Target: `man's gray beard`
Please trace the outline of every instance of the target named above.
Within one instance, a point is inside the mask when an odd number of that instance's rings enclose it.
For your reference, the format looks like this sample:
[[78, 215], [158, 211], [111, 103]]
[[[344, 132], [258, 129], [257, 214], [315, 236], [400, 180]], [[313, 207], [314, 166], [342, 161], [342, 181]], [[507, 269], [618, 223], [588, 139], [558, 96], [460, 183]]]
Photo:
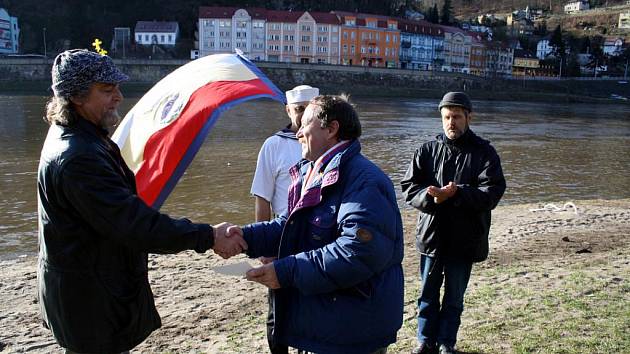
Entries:
[[116, 111], [115, 112], [109, 113], [100, 121], [100, 127], [108, 131], [110, 136], [114, 131], [121, 120], [120, 114]]

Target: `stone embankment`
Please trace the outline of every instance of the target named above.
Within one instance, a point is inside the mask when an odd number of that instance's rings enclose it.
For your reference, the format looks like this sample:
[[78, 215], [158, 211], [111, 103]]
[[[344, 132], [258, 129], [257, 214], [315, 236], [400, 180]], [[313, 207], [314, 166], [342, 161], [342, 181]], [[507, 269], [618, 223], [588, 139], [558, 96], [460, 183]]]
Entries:
[[[282, 89], [287, 89], [297, 85], [306, 83], [320, 87], [326, 93], [346, 92], [354, 95], [367, 96], [395, 96], [433, 98], [438, 98], [446, 91], [460, 90], [470, 92], [475, 99], [498, 100], [565, 102], [625, 102], [621, 100], [612, 100], [610, 96], [630, 98], [630, 85], [625, 80], [610, 78], [602, 78], [595, 80], [588, 78], [571, 80], [567, 79], [545, 79], [535, 80], [492, 78], [456, 73], [395, 69], [308, 64], [257, 62], [257, 66], [275, 83]], [[50, 84], [50, 74], [51, 60], [41, 59], [0, 59], [0, 91], [9, 92], [22, 92], [45, 91]], [[131, 77], [131, 81], [125, 84], [125, 91], [143, 93], [152, 85], [188, 61], [178, 60], [117, 60], [117, 64]]]

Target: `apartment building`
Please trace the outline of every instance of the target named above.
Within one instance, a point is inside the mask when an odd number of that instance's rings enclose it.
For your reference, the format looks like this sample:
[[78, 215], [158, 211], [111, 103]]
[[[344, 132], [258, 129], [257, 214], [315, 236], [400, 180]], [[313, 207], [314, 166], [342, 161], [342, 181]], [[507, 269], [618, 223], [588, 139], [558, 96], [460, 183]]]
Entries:
[[332, 14], [318, 12], [268, 11], [266, 27], [266, 60], [270, 61], [327, 64], [340, 64], [340, 23], [338, 17]]
[[400, 38], [400, 31], [398, 28], [398, 20], [384, 16], [340, 11], [333, 11], [334, 14], [338, 16], [341, 22], [341, 63], [345, 65], [353, 65], [395, 68], [399, 66]]
[[434, 70], [441, 67], [443, 63], [438, 59], [443, 57], [443, 51], [444, 33], [442, 28], [429, 22], [423, 20], [417, 21], [398, 19], [398, 25], [401, 35], [400, 50], [399, 59], [401, 68], [425, 70]]
[[497, 42], [486, 42], [486, 64], [485, 75], [489, 77], [508, 77], [512, 75], [514, 56], [514, 49], [505, 43]]
[[15, 17], [11, 17], [7, 11], [3, 8], [0, 8], [0, 54], [15, 54], [19, 53], [19, 37], [20, 29], [18, 25], [18, 19]]
[[470, 67], [470, 73], [474, 75], [481, 76], [485, 76], [486, 62], [486, 48], [485, 41], [482, 35], [478, 33], [469, 33], [471, 37]]
[[444, 63], [442, 66], [442, 71], [466, 73], [470, 73], [470, 63], [472, 44], [472, 36], [465, 31], [458, 28], [452, 27], [442, 26], [444, 33]]
[[247, 57], [257, 60], [265, 60], [265, 27], [267, 10], [260, 8], [212, 7], [200, 7], [199, 11], [198, 30], [198, 34], [199, 56], [203, 56], [221, 53], [232, 53], [237, 49], [241, 50]]

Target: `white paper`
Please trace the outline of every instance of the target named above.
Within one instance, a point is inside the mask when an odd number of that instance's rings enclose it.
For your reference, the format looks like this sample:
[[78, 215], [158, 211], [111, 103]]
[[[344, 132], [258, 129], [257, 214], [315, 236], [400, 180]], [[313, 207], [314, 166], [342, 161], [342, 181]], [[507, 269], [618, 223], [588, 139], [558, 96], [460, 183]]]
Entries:
[[231, 276], [235, 276], [244, 277], [247, 271], [254, 267], [247, 261], [239, 261], [241, 262], [228, 264], [220, 266], [213, 267], [212, 270], [220, 274]]

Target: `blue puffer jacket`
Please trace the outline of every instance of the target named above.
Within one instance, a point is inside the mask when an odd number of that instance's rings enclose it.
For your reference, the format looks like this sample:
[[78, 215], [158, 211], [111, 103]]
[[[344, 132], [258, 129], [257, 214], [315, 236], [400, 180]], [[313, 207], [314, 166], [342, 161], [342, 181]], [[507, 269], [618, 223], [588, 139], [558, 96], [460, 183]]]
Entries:
[[[334, 156], [326, 166], [319, 184], [314, 185], [290, 212], [288, 218], [283, 216], [272, 221], [253, 224], [243, 228], [245, 239], [249, 245], [248, 256], [277, 256], [274, 266], [282, 289], [274, 290], [275, 318], [274, 338], [277, 342], [311, 352], [322, 353], [369, 353], [396, 341], [396, 334], [402, 323], [403, 307], [403, 228], [392, 182], [378, 167], [361, 155], [359, 141], [353, 141], [348, 148]], [[303, 160], [291, 170], [295, 180], [292, 188], [299, 193], [309, 162]]]

